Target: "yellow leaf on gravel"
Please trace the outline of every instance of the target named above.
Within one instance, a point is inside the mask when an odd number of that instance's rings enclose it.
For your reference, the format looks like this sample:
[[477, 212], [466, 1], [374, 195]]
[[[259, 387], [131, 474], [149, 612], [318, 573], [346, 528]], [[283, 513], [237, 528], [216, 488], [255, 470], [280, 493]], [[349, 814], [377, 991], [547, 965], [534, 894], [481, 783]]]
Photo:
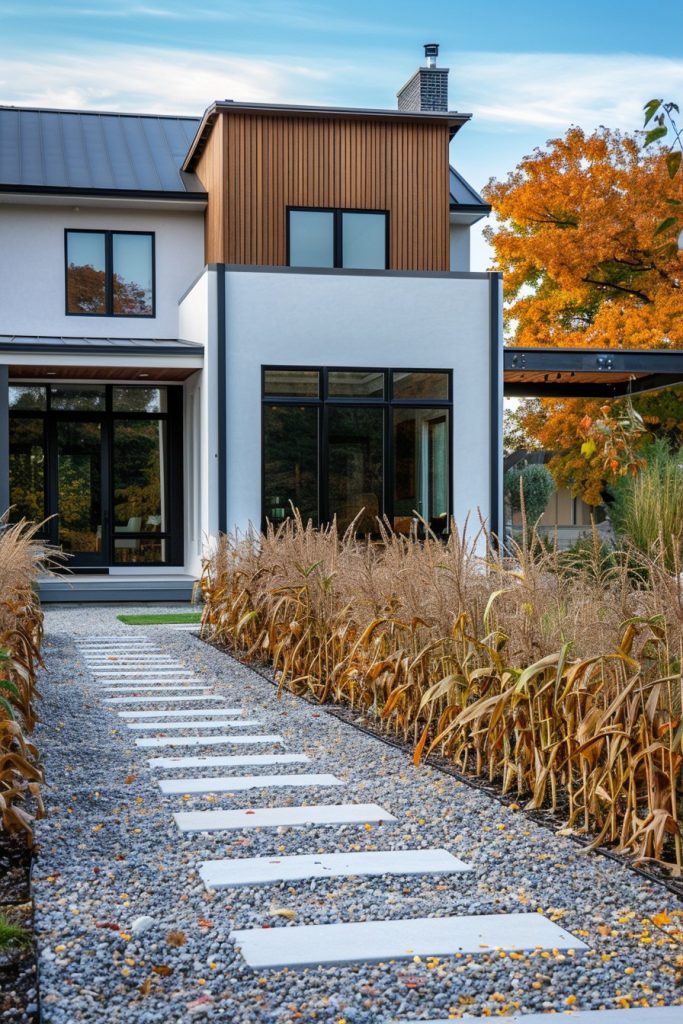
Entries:
[[186, 934], [178, 930], [173, 930], [168, 933], [167, 938], [167, 943], [173, 947], [180, 947], [186, 944], [187, 940]]
[[286, 908], [277, 906], [274, 902], [270, 904], [269, 912], [269, 916], [274, 917], [281, 917], [290, 920], [295, 920], [297, 916], [296, 911]]
[[662, 912], [652, 916], [652, 921], [656, 926], [661, 927], [664, 925], [672, 923], [670, 916], [667, 912]]

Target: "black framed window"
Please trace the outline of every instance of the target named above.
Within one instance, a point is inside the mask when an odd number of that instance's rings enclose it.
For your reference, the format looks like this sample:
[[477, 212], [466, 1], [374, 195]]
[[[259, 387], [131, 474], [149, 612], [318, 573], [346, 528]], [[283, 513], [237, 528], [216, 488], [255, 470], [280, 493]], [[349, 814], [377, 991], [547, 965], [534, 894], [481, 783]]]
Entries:
[[12, 522], [24, 516], [39, 521], [49, 516], [43, 535], [73, 556], [67, 567], [107, 566], [119, 564], [178, 565], [183, 563], [182, 387], [102, 383], [84, 384], [56, 381], [49, 384], [11, 384], [10, 389], [10, 494]]
[[262, 367], [262, 520], [278, 523], [291, 515], [292, 505], [316, 525], [336, 519], [341, 531], [354, 522], [357, 534], [368, 537], [377, 533], [377, 518], [386, 515], [396, 532], [422, 531], [422, 519], [437, 536], [446, 535], [452, 512], [452, 375], [450, 370], [301, 367]]
[[105, 231], [67, 229], [65, 233], [66, 315], [86, 316], [155, 317], [155, 265], [154, 234], [150, 232]]
[[290, 207], [287, 211], [287, 263], [291, 267], [377, 269], [386, 269], [388, 265], [389, 241], [389, 218], [387, 211], [351, 210]]

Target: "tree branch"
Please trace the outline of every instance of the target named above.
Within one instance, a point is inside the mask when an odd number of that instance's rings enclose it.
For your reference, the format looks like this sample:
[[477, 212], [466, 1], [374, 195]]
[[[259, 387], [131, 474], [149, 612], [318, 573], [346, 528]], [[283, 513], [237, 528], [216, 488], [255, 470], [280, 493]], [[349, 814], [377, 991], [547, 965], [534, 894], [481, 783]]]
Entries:
[[597, 286], [608, 289], [613, 289], [624, 293], [629, 294], [641, 299], [646, 304], [651, 304], [651, 300], [644, 292], [615, 283], [593, 279], [585, 276], [581, 281]]

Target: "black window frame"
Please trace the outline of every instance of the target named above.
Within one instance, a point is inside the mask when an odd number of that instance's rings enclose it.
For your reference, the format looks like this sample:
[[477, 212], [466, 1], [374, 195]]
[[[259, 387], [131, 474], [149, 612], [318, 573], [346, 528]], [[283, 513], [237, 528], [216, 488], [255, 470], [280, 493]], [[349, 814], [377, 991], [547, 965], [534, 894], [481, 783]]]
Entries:
[[[53, 451], [56, 440], [56, 431], [49, 428], [57, 421], [99, 421], [103, 427], [103, 534], [107, 557], [103, 567], [121, 567], [127, 564], [115, 560], [115, 540], [120, 539], [166, 541], [166, 559], [162, 561], [133, 563], [139, 567], [183, 566], [184, 559], [183, 385], [164, 382], [91, 381], [10, 379], [10, 385], [32, 385], [46, 388], [46, 407], [42, 409], [9, 409], [9, 418], [42, 419], [45, 456], [44, 489], [44, 503], [48, 519], [40, 535], [58, 546], [58, 525], [56, 465]], [[163, 420], [167, 425], [168, 462], [165, 483], [168, 512], [168, 529], [161, 531], [117, 532], [114, 516], [114, 438], [115, 424], [124, 420]], [[84, 385], [105, 385], [105, 408], [97, 410], [74, 410], [52, 409], [50, 387], [78, 383]], [[121, 411], [113, 409], [113, 392], [116, 387], [147, 389], [156, 387], [166, 389], [167, 407], [165, 412]], [[70, 559], [66, 564], [67, 568], [79, 569]]]
[[[289, 205], [286, 209], [286, 264], [290, 268], [290, 238], [291, 234], [290, 219], [290, 212], [333, 213], [333, 266], [328, 268], [312, 267], [308, 268], [302, 265], [296, 265], [297, 269], [323, 270], [328, 269], [351, 269], [357, 272], [363, 272], [363, 270], [379, 272], [390, 269], [390, 211], [381, 209], [311, 206]], [[345, 268], [343, 262], [343, 214], [361, 214], [383, 215], [385, 219], [385, 263], [384, 268]]]
[[[85, 317], [140, 319], [156, 319], [156, 244], [154, 231], [139, 231], [133, 230], [64, 228], [65, 316]], [[152, 309], [151, 313], [115, 313], [113, 307], [113, 238], [117, 235], [129, 235], [142, 236], [151, 238], [151, 251]], [[91, 234], [104, 235], [105, 247], [105, 311], [101, 313], [75, 312], [69, 310], [69, 263], [68, 242], [70, 234]]]
[[[330, 522], [328, 495], [328, 410], [332, 407], [379, 407], [383, 409], [383, 471], [381, 515], [394, 523], [394, 507], [395, 454], [393, 432], [393, 411], [398, 408], [412, 408], [443, 409], [448, 415], [448, 486], [449, 490], [448, 525], [449, 530], [454, 508], [453, 387], [453, 368], [433, 367], [417, 367], [339, 366], [266, 364], [261, 366], [261, 526], [264, 531], [267, 525], [266, 506], [266, 463], [264, 445], [265, 430], [264, 411], [267, 406], [310, 406], [318, 408], [318, 527]], [[394, 372], [407, 373], [438, 373], [447, 375], [448, 391], [446, 399], [410, 399], [393, 398], [393, 376]], [[342, 397], [329, 395], [328, 380], [331, 372], [375, 373], [384, 375], [383, 397]], [[288, 395], [279, 396], [265, 393], [265, 376], [268, 371], [316, 371], [319, 375], [319, 397]]]

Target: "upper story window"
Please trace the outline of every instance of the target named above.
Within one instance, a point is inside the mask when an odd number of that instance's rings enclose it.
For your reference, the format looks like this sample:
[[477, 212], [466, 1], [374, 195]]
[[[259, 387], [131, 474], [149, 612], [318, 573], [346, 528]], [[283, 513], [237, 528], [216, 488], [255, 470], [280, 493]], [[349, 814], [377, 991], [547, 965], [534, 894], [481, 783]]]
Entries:
[[149, 317], [155, 316], [154, 275], [154, 233], [81, 230], [66, 230], [66, 315]]
[[288, 265], [295, 267], [311, 267], [373, 269], [386, 269], [388, 264], [388, 216], [387, 212], [290, 208], [288, 212]]

